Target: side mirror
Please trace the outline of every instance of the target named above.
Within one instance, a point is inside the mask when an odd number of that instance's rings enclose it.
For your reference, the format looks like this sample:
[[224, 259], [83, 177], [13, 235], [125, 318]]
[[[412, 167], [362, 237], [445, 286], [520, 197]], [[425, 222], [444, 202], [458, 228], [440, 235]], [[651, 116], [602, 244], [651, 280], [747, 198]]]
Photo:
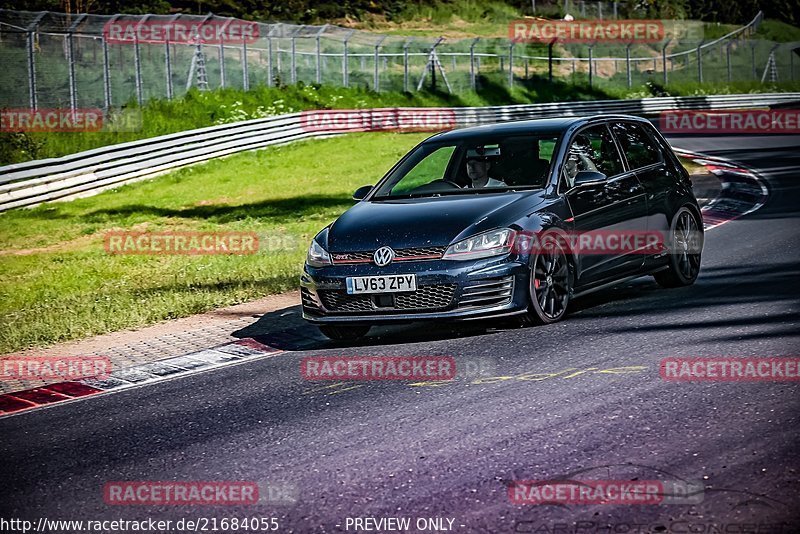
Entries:
[[354, 192], [352, 196], [353, 200], [361, 200], [372, 190], [373, 186], [371, 185], [367, 185], [359, 188]]
[[599, 183], [604, 182], [608, 179], [606, 175], [598, 171], [582, 170], [584, 171], [579, 171], [575, 177], [574, 184], [575, 186], [593, 183]]

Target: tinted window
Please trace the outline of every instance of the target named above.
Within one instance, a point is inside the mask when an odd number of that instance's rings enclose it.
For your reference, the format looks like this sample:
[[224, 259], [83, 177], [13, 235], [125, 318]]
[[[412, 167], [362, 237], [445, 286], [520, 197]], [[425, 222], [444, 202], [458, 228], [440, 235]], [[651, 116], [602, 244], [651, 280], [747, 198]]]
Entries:
[[623, 164], [608, 129], [604, 124], [584, 129], [574, 137], [569, 147], [564, 168], [564, 177], [567, 188], [571, 188], [574, 184], [575, 177], [579, 171], [598, 171], [608, 176], [614, 176], [623, 172]]
[[455, 146], [445, 146], [435, 150], [426, 156], [410, 170], [400, 182], [393, 187], [392, 194], [403, 194], [430, 183], [431, 182], [443, 179], [449, 163], [455, 150]]
[[620, 143], [622, 149], [629, 163], [631, 169], [635, 169], [649, 165], [663, 162], [663, 155], [654, 141], [645, 131], [641, 126], [629, 123], [615, 123], [612, 128]]
[[520, 135], [506, 136], [467, 137], [443, 144], [424, 143], [415, 149], [386, 179], [373, 199], [378, 199], [402, 196], [422, 196], [462, 194], [473, 194], [476, 190], [500, 192], [512, 188], [542, 188], [546, 183], [552, 156], [557, 140], [555, 135]]

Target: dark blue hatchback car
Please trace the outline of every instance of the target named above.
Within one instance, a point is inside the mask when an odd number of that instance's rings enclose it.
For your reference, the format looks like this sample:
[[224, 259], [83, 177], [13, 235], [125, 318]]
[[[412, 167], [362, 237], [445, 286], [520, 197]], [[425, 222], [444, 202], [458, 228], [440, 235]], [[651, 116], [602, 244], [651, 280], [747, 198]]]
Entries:
[[431, 136], [400, 160], [377, 185], [361, 187], [353, 196], [360, 201], [317, 235], [311, 243], [301, 279], [303, 315], [332, 339], [354, 339], [365, 335], [373, 324], [427, 320], [470, 319], [516, 315], [525, 323], [551, 323], [564, 317], [571, 299], [629, 278], [652, 274], [661, 285], [671, 287], [692, 284], [698, 275], [703, 241], [701, 214], [687, 174], [667, 143], [648, 121], [630, 116], [601, 116], [589, 118], [549, 119], [515, 122], [461, 129]]

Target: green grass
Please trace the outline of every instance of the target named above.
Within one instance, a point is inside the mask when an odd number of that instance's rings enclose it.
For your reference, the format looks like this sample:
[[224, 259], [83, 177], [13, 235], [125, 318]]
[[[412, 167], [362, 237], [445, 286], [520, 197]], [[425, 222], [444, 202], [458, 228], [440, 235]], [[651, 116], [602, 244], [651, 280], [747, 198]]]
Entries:
[[782, 21], [771, 19], [766, 19], [760, 25], [756, 33], [755, 38], [779, 42], [793, 42], [800, 41], [800, 28], [791, 25]]
[[436, 2], [410, 3], [389, 20], [383, 16], [372, 16], [365, 14], [362, 21], [348, 25], [360, 29], [394, 35], [401, 35], [435, 37], [443, 36], [454, 39], [469, 37], [504, 37], [508, 35], [508, 23], [527, 14], [510, 5], [500, 2], [479, 2], [475, 0], [459, 0], [451, 3]]
[[[346, 137], [303, 142], [242, 154], [180, 170], [154, 180], [126, 186], [93, 197], [0, 214], [0, 353], [63, 341], [184, 316], [295, 288], [310, 238], [353, 203], [350, 196], [358, 186], [375, 183], [386, 170], [427, 134], [383, 134], [355, 134]], [[154, 256], [108, 255], [103, 248], [103, 235], [110, 230], [159, 231], [255, 231], [268, 249], [250, 256]]]

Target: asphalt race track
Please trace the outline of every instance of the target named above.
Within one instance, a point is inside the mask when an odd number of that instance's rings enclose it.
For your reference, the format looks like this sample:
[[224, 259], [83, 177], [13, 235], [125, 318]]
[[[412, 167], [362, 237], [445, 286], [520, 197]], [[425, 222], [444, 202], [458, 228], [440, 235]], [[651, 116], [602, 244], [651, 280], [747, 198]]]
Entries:
[[[120, 518], [276, 517], [280, 532], [355, 532], [347, 518], [447, 518], [453, 532], [691, 532], [695, 533], [796, 532], [800, 530], [800, 397], [797, 383], [669, 383], [659, 377], [659, 361], [668, 356], [797, 356], [800, 337], [800, 136], [672, 138], [674, 146], [734, 160], [758, 169], [771, 191], [767, 204], [757, 212], [708, 231], [701, 274], [693, 288], [661, 289], [647, 277], [578, 300], [566, 321], [551, 326], [521, 329], [480, 323], [456, 327], [423, 325], [391, 330], [354, 347], [321, 342], [310, 350], [293, 352], [28, 413], [0, 420], [3, 480], [2, 517], [90, 520]], [[627, 505], [515, 505], [508, 499], [508, 482], [576, 477], [576, 473], [599, 479], [666, 479], [698, 482], [705, 490], [695, 504]], [[448, 384], [379, 382], [340, 384], [303, 381], [298, 370], [303, 356], [332, 355], [442, 355], [482, 363], [488, 371], [481, 380], [457, 380]], [[295, 503], [262, 503], [246, 507], [108, 506], [102, 498], [105, 482], [138, 480], [242, 480], [274, 483], [295, 490]]]

